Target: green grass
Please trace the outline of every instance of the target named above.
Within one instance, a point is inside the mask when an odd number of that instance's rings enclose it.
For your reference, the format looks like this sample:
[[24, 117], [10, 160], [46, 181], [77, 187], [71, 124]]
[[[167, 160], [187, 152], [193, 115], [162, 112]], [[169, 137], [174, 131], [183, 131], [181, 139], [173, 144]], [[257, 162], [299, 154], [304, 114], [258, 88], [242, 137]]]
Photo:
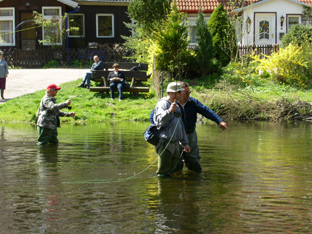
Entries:
[[[81, 83], [81, 80], [65, 83], [61, 85], [61, 89], [56, 96], [58, 103], [64, 102], [68, 99], [72, 99], [72, 110], [69, 110], [77, 113], [75, 118], [61, 118], [62, 122], [101, 122], [109, 120], [148, 120], [150, 112], [155, 106], [157, 102], [157, 98], [151, 93], [144, 93], [136, 95], [131, 95], [128, 93], [124, 93], [124, 100], [120, 103], [116, 97], [115, 100], [111, 100], [109, 94], [102, 94], [94, 92], [91, 92], [87, 89], [81, 88], [77, 88], [77, 85]], [[40, 101], [46, 92], [43, 90], [37, 92], [13, 99], [0, 106], [0, 120], [3, 122], [34, 122], [36, 113], [40, 104]], [[64, 111], [68, 111], [67, 109], [61, 109]], [[115, 97], [119, 94], [115, 93]]]
[[[280, 111], [275, 109], [275, 103], [287, 99], [290, 103], [299, 101], [312, 102], [312, 94], [311, 90], [302, 90], [283, 85], [274, 84], [269, 82], [265, 83], [261, 86], [250, 86], [243, 88], [231, 85], [223, 81], [216, 84], [213, 89], [208, 89], [202, 78], [191, 80], [192, 88], [192, 96], [198, 99], [226, 119], [238, 119], [245, 115], [250, 119], [258, 119], [269, 120]], [[62, 88], [56, 97], [58, 103], [65, 102], [68, 98], [72, 100], [72, 111], [76, 112], [75, 118], [61, 118], [62, 122], [70, 122], [74, 123], [83, 122], [85, 123], [122, 120], [148, 121], [150, 113], [157, 103], [158, 100], [151, 87], [152, 92], [135, 95], [124, 93], [124, 100], [120, 103], [117, 97], [113, 102], [110, 98], [109, 94], [103, 94], [91, 92], [87, 89], [75, 87], [81, 82], [80, 78], [79, 80], [62, 84]], [[36, 113], [41, 99], [44, 95], [46, 91], [42, 90], [28, 95], [13, 99], [0, 106], [0, 121], [5, 122], [34, 122]], [[270, 113], [271, 109], [275, 114]], [[62, 110], [68, 111], [66, 108]], [[264, 110], [259, 112], [262, 108]]]

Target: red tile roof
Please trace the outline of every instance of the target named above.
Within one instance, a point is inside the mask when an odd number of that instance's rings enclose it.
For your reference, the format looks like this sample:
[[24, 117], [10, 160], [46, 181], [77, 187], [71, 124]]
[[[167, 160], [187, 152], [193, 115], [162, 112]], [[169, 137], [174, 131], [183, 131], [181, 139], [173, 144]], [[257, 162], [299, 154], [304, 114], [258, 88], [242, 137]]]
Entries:
[[[231, 0], [176, 0], [179, 9], [183, 12], [187, 12], [191, 13], [193, 12], [197, 12], [201, 9], [205, 12], [212, 12], [220, 3], [224, 5], [223, 6], [227, 7], [229, 2], [235, 2]], [[247, 4], [255, 3], [260, 1], [262, 0], [245, 0], [247, 1], [242, 1], [246, 4], [244, 6], [249, 5]], [[310, 5], [312, 5], [312, 0], [297, 0], [300, 2]], [[236, 7], [239, 8], [243, 6], [241, 6]]]

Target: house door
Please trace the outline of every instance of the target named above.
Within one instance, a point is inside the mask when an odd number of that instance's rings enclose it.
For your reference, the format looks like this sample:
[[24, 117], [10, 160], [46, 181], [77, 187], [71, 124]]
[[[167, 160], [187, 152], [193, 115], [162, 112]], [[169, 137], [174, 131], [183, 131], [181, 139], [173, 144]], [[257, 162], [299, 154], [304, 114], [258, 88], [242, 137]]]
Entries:
[[[20, 28], [16, 30], [21, 30], [21, 48], [24, 50], [35, 50], [36, 48], [36, 37], [37, 33], [36, 30], [35, 25], [33, 22], [29, 22], [21, 25], [21, 28]], [[21, 15], [21, 22], [24, 22], [29, 20], [33, 20], [33, 13], [31, 12], [22, 12]]]
[[255, 29], [255, 44], [258, 45], [271, 45], [275, 44], [275, 36], [276, 38], [275, 31], [275, 14], [256, 14]]

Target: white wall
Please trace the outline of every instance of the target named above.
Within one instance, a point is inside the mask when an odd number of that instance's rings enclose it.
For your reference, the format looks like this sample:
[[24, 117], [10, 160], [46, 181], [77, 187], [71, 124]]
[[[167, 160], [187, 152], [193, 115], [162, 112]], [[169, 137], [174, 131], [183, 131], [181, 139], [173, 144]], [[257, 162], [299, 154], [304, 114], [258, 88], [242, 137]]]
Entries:
[[[264, 0], [263, 2], [254, 4], [246, 8], [243, 15], [244, 16], [243, 21], [244, 23], [242, 27], [243, 34], [242, 41], [242, 45], [252, 45], [254, 42], [254, 35], [256, 35], [255, 28], [256, 17], [258, 17], [262, 14], [255, 14], [255, 12], [260, 13], [274, 13], [275, 15], [273, 24], [274, 28], [274, 37], [277, 37], [277, 44], [280, 44], [281, 42], [279, 37], [280, 33], [287, 33], [287, 14], [289, 15], [294, 14], [292, 15], [302, 14], [303, 9], [302, 5], [296, 2], [289, 0]], [[246, 33], [246, 21], [248, 17], [251, 19], [251, 29], [249, 34]], [[281, 16], [284, 16], [285, 20], [284, 21], [283, 28], [281, 28]]]

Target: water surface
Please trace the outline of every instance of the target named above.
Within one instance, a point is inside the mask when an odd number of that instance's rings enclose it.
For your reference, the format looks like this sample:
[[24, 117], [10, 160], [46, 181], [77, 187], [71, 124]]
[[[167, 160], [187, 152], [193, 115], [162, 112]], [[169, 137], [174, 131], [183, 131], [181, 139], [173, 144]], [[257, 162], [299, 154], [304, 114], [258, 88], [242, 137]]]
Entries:
[[310, 233], [312, 226], [312, 166], [311, 131], [312, 124], [308, 123], [274, 124], [270, 123], [229, 123], [230, 131], [224, 133], [214, 124], [199, 124], [197, 129], [204, 172], [200, 175], [183, 170], [181, 175], [171, 178], [155, 178], [157, 156], [154, 151], [154, 147], [143, 141], [142, 133], [149, 123], [125, 122], [90, 125], [63, 125], [59, 130], [60, 145], [43, 147], [36, 145], [37, 132], [32, 125], [12, 124], [0, 125], [0, 200], [1, 204], [0, 223], [0, 233], [182, 233]]

